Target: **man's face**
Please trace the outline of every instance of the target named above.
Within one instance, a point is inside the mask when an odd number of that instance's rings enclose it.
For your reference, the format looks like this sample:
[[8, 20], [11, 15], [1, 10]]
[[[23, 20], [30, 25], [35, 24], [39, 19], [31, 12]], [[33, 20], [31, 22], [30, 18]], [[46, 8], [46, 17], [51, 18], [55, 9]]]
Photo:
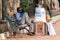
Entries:
[[19, 9], [18, 12], [21, 13], [22, 11], [22, 9]]

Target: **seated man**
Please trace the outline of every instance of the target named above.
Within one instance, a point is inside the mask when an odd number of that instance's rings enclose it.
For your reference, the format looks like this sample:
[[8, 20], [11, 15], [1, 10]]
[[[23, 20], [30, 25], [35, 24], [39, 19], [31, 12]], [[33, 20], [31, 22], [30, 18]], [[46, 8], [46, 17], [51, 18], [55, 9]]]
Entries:
[[34, 27], [30, 25], [32, 24], [30, 23], [28, 14], [26, 13], [27, 12], [23, 13], [23, 9], [19, 7], [17, 9], [16, 18], [18, 22], [19, 25], [26, 24], [32, 28], [28, 31], [31, 31], [29, 33], [30, 35], [34, 34]]

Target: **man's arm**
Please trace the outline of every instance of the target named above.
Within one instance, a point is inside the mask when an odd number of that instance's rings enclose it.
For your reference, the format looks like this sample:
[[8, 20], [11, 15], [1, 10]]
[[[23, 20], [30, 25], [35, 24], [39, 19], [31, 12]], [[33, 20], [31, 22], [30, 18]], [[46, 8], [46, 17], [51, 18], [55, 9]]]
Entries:
[[24, 14], [25, 18], [25, 22], [29, 25], [30, 24], [30, 20], [28, 15], [29, 14], [25, 12]]
[[21, 20], [20, 14], [18, 13], [16, 13], [16, 16], [17, 20]]

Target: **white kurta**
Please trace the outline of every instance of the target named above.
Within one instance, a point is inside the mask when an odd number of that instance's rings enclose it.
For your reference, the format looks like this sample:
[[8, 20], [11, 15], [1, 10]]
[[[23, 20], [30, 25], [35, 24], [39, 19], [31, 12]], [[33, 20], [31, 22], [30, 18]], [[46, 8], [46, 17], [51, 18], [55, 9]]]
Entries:
[[39, 21], [43, 22], [46, 22], [46, 12], [44, 8], [43, 9], [42, 5], [39, 5], [39, 7], [36, 7], [35, 10], [35, 22], [41, 22]]
[[[18, 13], [18, 12], [16, 13], [16, 18], [17, 18], [17, 20], [19, 20], [21, 24], [25, 24], [25, 21], [29, 23], [29, 16], [28, 16], [28, 13], [25, 12], [23, 15], [23, 17], [20, 17], [20, 13]], [[20, 20], [21, 20], [21, 21]]]
[[56, 35], [56, 33], [52, 24], [52, 21], [48, 22], [47, 21], [48, 29], [49, 35]]

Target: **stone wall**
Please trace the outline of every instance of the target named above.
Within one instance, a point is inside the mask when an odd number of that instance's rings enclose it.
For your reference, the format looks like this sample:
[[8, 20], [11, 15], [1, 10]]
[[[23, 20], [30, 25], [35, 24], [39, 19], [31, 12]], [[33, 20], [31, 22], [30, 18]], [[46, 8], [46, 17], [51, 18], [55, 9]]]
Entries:
[[[20, 6], [20, 0], [4, 0], [5, 4], [5, 8], [6, 12], [5, 10], [6, 14], [7, 15], [11, 15], [16, 12], [16, 8]], [[0, 19], [2, 19], [2, 0], [0, 0]]]
[[[11, 15], [16, 12], [16, 8], [20, 6], [20, 0], [5, 0], [6, 13], [7, 15]], [[53, 0], [54, 5], [53, 8], [58, 11], [59, 9], [58, 5], [59, 5], [57, 0]], [[29, 15], [32, 15], [33, 17], [34, 13], [33, 15], [34, 11], [33, 13], [34, 9], [34, 6], [33, 5], [29, 8], [28, 12], [29, 10]], [[2, 16], [1, 17], [2, 11], [2, 0], [0, 0], [0, 20]], [[43, 4], [46, 5], [46, 7], [50, 8], [50, 0], [46, 0], [48, 1], [48, 4], [47, 2]], [[47, 12], [48, 13], [49, 13], [48, 9]], [[40, 0], [39, 1], [40, 3]], [[45, 1], [45, 0], [44, 0], [44, 1]]]
[[6, 13], [9, 15], [11, 15], [16, 12], [17, 7], [21, 6], [20, 5], [20, 0], [6, 0], [5, 5], [6, 3]]
[[[35, 5], [37, 1], [40, 3], [41, 3], [41, 0], [35, 0], [34, 1], [34, 2], [31, 7], [27, 10], [29, 14], [30, 17], [34, 15], [34, 7], [35, 9], [34, 5]], [[53, 5], [52, 6], [55, 13], [53, 14], [56, 15], [60, 13], [56, 13], [59, 11], [59, 7], [58, 0], [53, 0]], [[46, 10], [47, 15], [49, 15], [50, 5], [50, 0], [45, 0], [47, 1], [43, 0], [44, 2], [44, 4], [43, 4]]]
[[[52, 0], [51, 4], [52, 2], [52, 8], [55, 13], [53, 14], [56, 15], [57, 15], [57, 13], [59, 10], [59, 5], [58, 0]], [[46, 10], [47, 14], [49, 14], [50, 6], [50, 0], [45, 0], [47, 1], [43, 0], [44, 4], [43, 4]], [[41, 3], [41, 0], [39, 0], [39, 3]]]

